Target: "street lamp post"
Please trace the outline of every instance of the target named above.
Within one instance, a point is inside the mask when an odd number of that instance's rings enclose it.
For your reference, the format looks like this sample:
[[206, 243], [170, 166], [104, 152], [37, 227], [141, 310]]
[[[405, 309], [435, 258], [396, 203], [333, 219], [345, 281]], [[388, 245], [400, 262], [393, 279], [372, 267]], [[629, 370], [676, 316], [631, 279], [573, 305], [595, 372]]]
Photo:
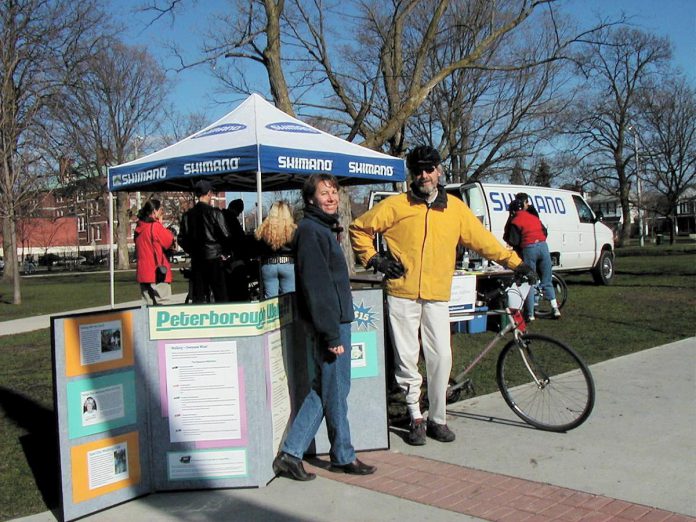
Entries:
[[644, 230], [642, 206], [641, 195], [642, 197], [641, 190], [640, 165], [639, 160], [638, 137], [636, 128], [633, 125], [628, 127], [632, 131], [634, 140], [634, 146], [636, 169], [636, 182], [637, 200], [638, 214], [639, 236], [639, 243], [642, 248], [644, 245]]

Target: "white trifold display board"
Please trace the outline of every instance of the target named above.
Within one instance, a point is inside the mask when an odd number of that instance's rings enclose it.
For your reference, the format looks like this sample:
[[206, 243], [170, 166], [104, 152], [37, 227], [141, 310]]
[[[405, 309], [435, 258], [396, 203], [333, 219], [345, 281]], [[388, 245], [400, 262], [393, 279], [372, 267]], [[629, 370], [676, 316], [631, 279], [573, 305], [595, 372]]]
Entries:
[[[273, 477], [272, 462], [292, 417], [308, 388], [307, 338], [296, 315], [293, 293], [261, 302], [130, 308], [51, 318], [57, 430], [59, 441], [63, 520], [75, 519], [151, 492], [169, 490], [252, 487], [264, 487]], [[350, 422], [354, 445], [358, 451], [388, 448], [384, 355], [382, 293], [379, 289], [354, 291], [356, 321], [352, 324]], [[325, 432], [320, 432], [309, 453], [328, 452]]]

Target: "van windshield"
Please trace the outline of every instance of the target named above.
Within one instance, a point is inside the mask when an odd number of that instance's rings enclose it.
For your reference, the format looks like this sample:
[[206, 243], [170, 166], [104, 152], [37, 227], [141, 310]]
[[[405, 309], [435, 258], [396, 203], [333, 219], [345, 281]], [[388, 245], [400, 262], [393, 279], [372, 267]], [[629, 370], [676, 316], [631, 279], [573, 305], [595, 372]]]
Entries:
[[578, 196], [573, 195], [573, 199], [577, 210], [580, 222], [585, 223], [594, 223], [594, 215], [591, 209], [583, 199]]
[[466, 202], [469, 207], [477, 218], [486, 225], [488, 225], [486, 202], [482, 191], [478, 185], [465, 188], [464, 194]]

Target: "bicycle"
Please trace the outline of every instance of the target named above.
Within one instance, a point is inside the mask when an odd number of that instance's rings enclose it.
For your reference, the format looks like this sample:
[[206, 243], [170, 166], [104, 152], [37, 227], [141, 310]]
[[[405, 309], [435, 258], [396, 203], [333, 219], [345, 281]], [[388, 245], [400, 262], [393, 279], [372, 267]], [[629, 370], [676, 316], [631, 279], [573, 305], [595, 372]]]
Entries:
[[512, 333], [514, 337], [502, 349], [498, 357], [496, 368], [496, 379], [498, 387], [505, 401], [515, 414], [527, 423], [542, 430], [557, 432], [564, 432], [580, 426], [589, 416], [593, 409], [595, 398], [595, 387], [591, 373], [587, 365], [574, 350], [564, 343], [545, 335], [528, 333], [521, 309], [530, 286], [526, 283], [519, 284], [512, 280], [501, 282], [501, 286], [483, 299], [494, 306], [501, 296], [507, 296], [508, 302], [504, 308], [490, 310], [487, 314], [507, 317], [509, 322], [466, 368], [451, 380], [447, 392], [447, 403], [456, 402], [464, 389], [474, 389], [471, 380], [467, 375], [507, 334]]
[[[542, 318], [552, 317], [553, 313], [553, 309], [550, 301], [546, 298], [540, 285], [538, 284], [533, 286], [535, 293], [535, 316]], [[555, 291], [558, 308], [562, 309], [566, 302], [568, 297], [568, 289], [566, 281], [558, 274], [554, 273], [552, 275], [552, 284]]]

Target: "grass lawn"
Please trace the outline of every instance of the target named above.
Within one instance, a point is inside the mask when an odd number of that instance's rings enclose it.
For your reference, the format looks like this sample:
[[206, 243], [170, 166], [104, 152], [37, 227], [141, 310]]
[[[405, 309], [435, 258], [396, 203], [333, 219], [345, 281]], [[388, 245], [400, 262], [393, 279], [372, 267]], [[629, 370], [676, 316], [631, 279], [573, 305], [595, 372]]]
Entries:
[[[696, 251], [680, 249], [662, 256], [663, 250], [653, 253], [631, 249], [629, 256], [619, 254], [616, 264], [617, 274], [614, 284], [607, 287], [594, 286], [589, 275], [568, 276], [569, 298], [560, 321], [538, 320], [531, 326], [531, 331], [550, 335], [573, 346], [590, 364], [696, 335]], [[48, 329], [25, 334], [0, 337], [0, 500], [0, 521], [56, 508], [59, 504], [56, 438], [53, 410], [50, 335]], [[77, 276], [23, 280], [24, 303], [20, 312], [7, 303], [7, 288], [0, 286], [0, 316], [4, 319], [44, 313], [52, 313], [108, 303], [108, 278], [98, 274], [81, 274]], [[459, 334], [453, 335], [454, 371], [458, 372], [495, 334], [489, 332], [475, 335]], [[492, 353], [475, 371], [473, 376], [476, 392], [482, 394], [496, 390], [494, 368], [497, 353]], [[133, 272], [117, 276], [117, 302], [139, 298]], [[180, 280], [175, 287], [174, 292], [185, 292], [184, 282]]]
[[[21, 277], [21, 285], [22, 305], [12, 305], [13, 288], [5, 282], [0, 282], [0, 320], [8, 320], [37, 315], [61, 313], [67, 311], [110, 304], [110, 288], [108, 272], [69, 272], [48, 274], [44, 272], [39, 275]], [[139, 286], [135, 278], [135, 271], [115, 272], [114, 294], [116, 303], [138, 300], [140, 296]], [[172, 286], [172, 293], [185, 293], [189, 284], [177, 270], [173, 268], [174, 280]]]

